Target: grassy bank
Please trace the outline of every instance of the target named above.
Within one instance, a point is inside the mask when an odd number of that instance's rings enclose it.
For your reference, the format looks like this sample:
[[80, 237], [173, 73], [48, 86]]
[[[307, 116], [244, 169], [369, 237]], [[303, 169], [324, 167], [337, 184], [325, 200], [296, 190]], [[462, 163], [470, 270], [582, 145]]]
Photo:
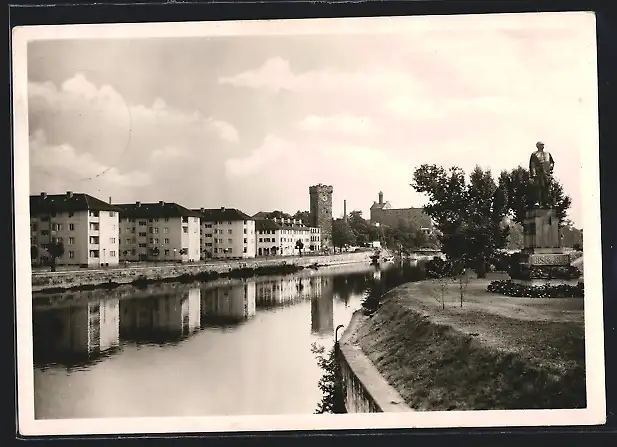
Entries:
[[486, 288], [491, 279], [475, 280], [469, 282], [461, 308], [459, 286], [453, 282], [443, 285], [438, 280], [408, 284], [387, 293], [378, 311], [371, 317], [365, 317], [353, 337], [384, 377], [401, 395], [410, 407], [420, 410], [540, 409], [561, 408], [582, 408], [586, 406], [585, 389], [583, 301], [577, 298], [556, 299], [514, 298], [487, 293]]

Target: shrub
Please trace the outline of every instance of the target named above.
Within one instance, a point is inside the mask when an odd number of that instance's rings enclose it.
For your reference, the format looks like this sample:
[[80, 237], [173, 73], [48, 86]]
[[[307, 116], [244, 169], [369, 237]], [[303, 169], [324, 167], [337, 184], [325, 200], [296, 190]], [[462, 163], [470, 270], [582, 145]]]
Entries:
[[566, 284], [556, 285], [547, 284], [539, 286], [533, 286], [516, 283], [510, 280], [492, 281], [487, 287], [487, 291], [513, 297], [548, 298], [580, 298], [584, 297], [584, 287], [582, 283], [575, 285], [570, 285]]

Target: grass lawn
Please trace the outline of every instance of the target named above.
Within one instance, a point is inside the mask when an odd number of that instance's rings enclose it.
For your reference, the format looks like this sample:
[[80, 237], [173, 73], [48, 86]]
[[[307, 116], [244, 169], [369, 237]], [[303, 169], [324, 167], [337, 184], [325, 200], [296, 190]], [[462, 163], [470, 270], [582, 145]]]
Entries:
[[352, 340], [359, 345], [386, 379], [401, 395], [412, 408], [422, 410], [535, 409], [562, 408], [584, 408], [586, 404], [583, 298], [514, 298], [485, 292], [490, 280], [500, 279], [494, 276], [486, 279], [470, 279], [461, 308], [459, 283], [453, 281], [433, 280], [407, 284], [391, 291], [385, 296], [379, 309], [373, 316], [364, 318]]

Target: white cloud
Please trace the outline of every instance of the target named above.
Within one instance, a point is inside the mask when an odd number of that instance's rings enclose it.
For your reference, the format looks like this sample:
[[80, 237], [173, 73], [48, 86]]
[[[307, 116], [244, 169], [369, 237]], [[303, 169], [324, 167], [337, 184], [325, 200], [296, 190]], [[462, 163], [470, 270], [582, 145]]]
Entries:
[[266, 60], [258, 69], [249, 70], [232, 76], [218, 78], [221, 84], [228, 84], [239, 87], [246, 87], [256, 89], [265, 89], [275, 92], [283, 90], [291, 91], [312, 92], [318, 91], [325, 92], [335, 92], [343, 90], [360, 92], [373, 91], [380, 91], [386, 88], [401, 92], [413, 92], [423, 88], [418, 83], [417, 79], [409, 72], [374, 69], [374, 70], [344, 72], [328, 69], [313, 70], [302, 73], [293, 73], [289, 61], [279, 57]]
[[372, 135], [377, 133], [379, 129], [372, 119], [368, 117], [357, 116], [348, 114], [336, 114], [338, 115], [322, 116], [310, 115], [298, 122], [298, 127], [302, 130], [310, 132], [337, 133], [351, 135]]

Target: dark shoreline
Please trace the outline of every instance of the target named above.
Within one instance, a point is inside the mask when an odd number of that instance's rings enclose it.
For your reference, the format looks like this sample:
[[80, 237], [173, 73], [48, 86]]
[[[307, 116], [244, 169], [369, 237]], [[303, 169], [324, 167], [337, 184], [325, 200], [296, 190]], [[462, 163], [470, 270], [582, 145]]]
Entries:
[[216, 271], [201, 271], [193, 274], [187, 273], [178, 276], [156, 277], [149, 278], [144, 275], [141, 275], [133, 281], [120, 283], [111, 280], [104, 283], [90, 284], [86, 284], [68, 287], [51, 287], [33, 291], [33, 295], [39, 296], [68, 292], [102, 290], [112, 290], [122, 286], [132, 286], [139, 289], [144, 289], [150, 285], [164, 283], [175, 283], [184, 284], [194, 282], [200, 282], [205, 283], [220, 279], [245, 279], [262, 276], [275, 275], [283, 275], [292, 274], [305, 269], [312, 269], [316, 270], [326, 265], [315, 264], [306, 267], [293, 264], [286, 264], [271, 266], [246, 267], [235, 269], [220, 273]]

